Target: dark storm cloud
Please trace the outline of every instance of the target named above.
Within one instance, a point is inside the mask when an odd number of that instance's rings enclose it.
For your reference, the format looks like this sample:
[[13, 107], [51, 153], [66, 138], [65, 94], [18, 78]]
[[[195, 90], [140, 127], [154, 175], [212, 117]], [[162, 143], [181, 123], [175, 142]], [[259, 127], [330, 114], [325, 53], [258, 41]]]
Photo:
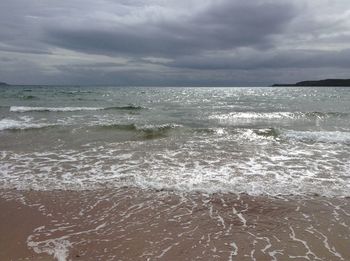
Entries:
[[226, 1], [220, 1], [219, 3], [211, 5], [205, 9], [183, 20], [170, 20], [151, 21], [141, 24], [124, 25], [112, 24], [105, 26], [93, 26], [92, 30], [85, 24], [76, 27], [72, 26], [49, 26], [46, 30], [46, 41], [50, 44], [65, 48], [95, 54], [124, 55], [141, 56], [139, 55], [170, 57], [185, 55], [211, 50], [229, 49], [244, 46], [250, 46], [261, 48], [272, 45], [271, 36], [282, 32], [283, 27], [296, 15], [296, 9], [293, 5], [286, 3], [266, 3], [258, 1], [258, 5], [254, 2]]
[[235, 55], [220, 54], [214, 55], [190, 56], [179, 58], [165, 65], [172, 67], [193, 69], [200, 70], [255, 70], [263, 68], [277, 69], [286, 68], [312, 68], [333, 67], [350, 68], [350, 49], [347, 49], [339, 51], [325, 51], [303, 50], [288, 50], [278, 51], [274, 50], [263, 52], [259, 52], [255, 51], [238, 53]]
[[60, 83], [88, 84], [93, 83], [130, 85], [231, 85], [244, 84], [251, 85], [271, 83], [275, 81], [284, 82], [297, 81], [305, 78], [350, 77], [348, 73], [350, 66], [350, 45], [348, 44], [350, 35], [350, 5], [348, 0], [331, 1], [327, 0], [169, 0], [54, 0], [47, 1], [28, 0], [0, 0], [0, 81], [29, 84]]

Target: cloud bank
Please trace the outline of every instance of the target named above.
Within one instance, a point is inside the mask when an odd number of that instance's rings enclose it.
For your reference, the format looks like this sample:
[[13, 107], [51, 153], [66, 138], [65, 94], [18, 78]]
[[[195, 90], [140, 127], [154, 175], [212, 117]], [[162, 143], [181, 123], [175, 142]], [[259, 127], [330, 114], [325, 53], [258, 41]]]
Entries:
[[275, 82], [292, 82], [300, 80], [334, 77], [350, 78], [349, 69], [350, 48], [348, 43], [350, 38], [350, 2], [343, 0], [330, 2], [326, 0], [293, 0], [289, 1], [275, 0], [257, 0], [253, 1], [233, 0], [188, 0], [184, 1], [144, 0], [115, 1], [111, 0], [73, 0], [69, 1], [3, 0], [0, 5], [0, 80], [21, 84], [83, 84], [195, 86], [220, 85], [230, 86], [243, 85], [266, 85]]

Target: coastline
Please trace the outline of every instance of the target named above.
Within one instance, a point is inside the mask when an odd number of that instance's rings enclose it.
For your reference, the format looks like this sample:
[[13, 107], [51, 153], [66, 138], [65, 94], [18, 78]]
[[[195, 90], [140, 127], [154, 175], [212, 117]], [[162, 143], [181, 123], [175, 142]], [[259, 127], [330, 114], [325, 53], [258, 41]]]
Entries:
[[116, 190], [80, 191], [33, 191], [1, 190], [0, 202], [2, 211], [0, 218], [2, 240], [6, 237], [6, 244], [0, 244], [0, 253], [9, 260], [95, 260], [99, 259], [108, 260], [118, 257], [123, 260], [169, 260], [190, 260], [209, 257], [214, 260], [266, 260], [297, 257], [307, 260], [321, 259], [334, 260], [350, 259], [347, 247], [350, 241], [350, 202], [350, 198], [334, 199], [319, 197], [302, 198], [298, 197], [276, 197], [227, 194], [182, 193], [167, 191], [144, 190], [135, 188], [123, 188]]
[[349, 260], [350, 228], [349, 171], [350, 120], [349, 92], [343, 88], [284, 88], [220, 89], [100, 88], [92, 87], [84, 89], [52, 87], [34, 88], [22, 87], [6, 90], [1, 98], [2, 102], [0, 170], [1, 226], [0, 260], [153, 260], [328, 260]]
[[49, 219], [40, 213], [36, 208], [27, 206], [17, 200], [13, 199], [10, 200], [0, 196], [0, 210], [1, 208], [0, 217], [0, 260], [55, 260], [52, 256], [45, 254], [38, 254], [28, 247], [27, 243], [27, 239], [35, 228], [49, 223]]
[[350, 85], [350, 79], [323, 79], [325, 80], [320, 80], [304, 81], [298, 82], [294, 84], [288, 84], [290, 83], [285, 84], [283, 83], [281, 84], [277, 83], [272, 85], [272, 87], [349, 87]]

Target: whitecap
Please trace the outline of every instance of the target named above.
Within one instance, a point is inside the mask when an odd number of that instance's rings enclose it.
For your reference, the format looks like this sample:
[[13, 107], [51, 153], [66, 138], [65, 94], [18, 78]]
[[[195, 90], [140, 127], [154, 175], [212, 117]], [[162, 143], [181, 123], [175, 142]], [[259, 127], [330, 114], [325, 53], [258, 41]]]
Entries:
[[37, 107], [19, 106], [11, 106], [10, 108], [10, 112], [21, 112], [19, 113], [28, 112], [35, 112], [33, 111], [42, 112], [63, 112], [82, 111], [91, 111], [102, 110], [105, 108], [99, 107]]
[[17, 120], [5, 118], [5, 119], [0, 120], [0, 131], [5, 130], [18, 130], [33, 129], [37, 129], [53, 126], [55, 125], [43, 123], [33, 123], [30, 118], [22, 118], [22, 120]]

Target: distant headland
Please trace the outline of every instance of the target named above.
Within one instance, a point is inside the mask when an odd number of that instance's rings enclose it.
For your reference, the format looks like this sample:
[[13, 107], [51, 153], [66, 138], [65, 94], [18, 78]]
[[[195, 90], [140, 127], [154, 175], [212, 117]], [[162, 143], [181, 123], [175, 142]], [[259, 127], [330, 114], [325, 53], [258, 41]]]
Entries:
[[293, 84], [275, 84], [271, 85], [274, 87], [285, 86], [308, 86], [331, 87], [337, 86], [346, 87], [350, 87], [350, 79], [324, 79], [326, 80], [310, 81], [303, 81]]
[[4, 82], [0, 82], [0, 86], [8, 86], [10, 85]]

